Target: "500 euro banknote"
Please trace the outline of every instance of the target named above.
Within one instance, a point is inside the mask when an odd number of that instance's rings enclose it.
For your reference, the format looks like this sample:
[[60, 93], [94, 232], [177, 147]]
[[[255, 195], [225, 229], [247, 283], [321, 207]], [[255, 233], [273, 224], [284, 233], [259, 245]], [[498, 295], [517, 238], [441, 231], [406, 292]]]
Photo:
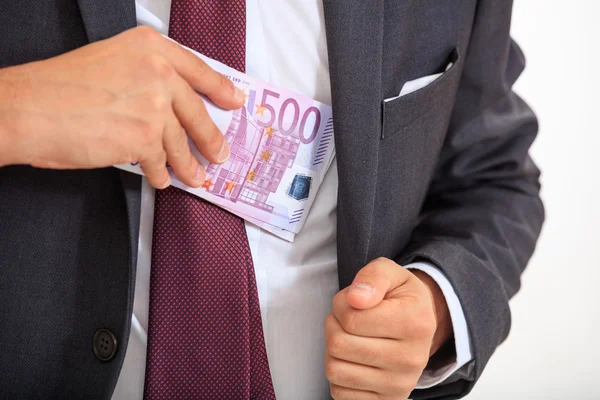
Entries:
[[[333, 123], [331, 106], [253, 78], [191, 50], [214, 69], [224, 75], [245, 92], [246, 98], [245, 105], [238, 110], [226, 111], [216, 106], [205, 97], [201, 96], [212, 119], [224, 135], [230, 146], [231, 154], [226, 163], [218, 165], [209, 163], [198, 151], [191, 139], [189, 141], [192, 152], [206, 169], [206, 180], [200, 188], [192, 188], [179, 181], [172, 171], [173, 185], [219, 206], [263, 228], [288, 241], [293, 241], [294, 235], [301, 230], [325, 174], [334, 156]], [[143, 171], [138, 163], [115, 165], [121, 169], [143, 175]]]

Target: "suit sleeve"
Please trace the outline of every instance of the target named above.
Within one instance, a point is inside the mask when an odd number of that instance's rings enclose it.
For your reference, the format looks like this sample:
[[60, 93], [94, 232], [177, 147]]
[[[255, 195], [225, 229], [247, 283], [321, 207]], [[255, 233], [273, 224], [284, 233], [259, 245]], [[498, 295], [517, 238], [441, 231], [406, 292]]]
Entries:
[[448, 134], [416, 228], [409, 243], [398, 260], [402, 265], [422, 261], [432, 263], [444, 273], [454, 288], [463, 308], [469, 331], [473, 358], [462, 375], [429, 389], [413, 391], [412, 399], [453, 399], [462, 397], [471, 391], [495, 350], [507, 337], [511, 323], [509, 301], [520, 288], [520, 278], [535, 248], [545, 216], [540, 196], [540, 172], [529, 156], [529, 149], [537, 134], [538, 124], [534, 113], [511, 89], [525, 67], [524, 55], [510, 36], [511, 1], [481, 0], [478, 5]]

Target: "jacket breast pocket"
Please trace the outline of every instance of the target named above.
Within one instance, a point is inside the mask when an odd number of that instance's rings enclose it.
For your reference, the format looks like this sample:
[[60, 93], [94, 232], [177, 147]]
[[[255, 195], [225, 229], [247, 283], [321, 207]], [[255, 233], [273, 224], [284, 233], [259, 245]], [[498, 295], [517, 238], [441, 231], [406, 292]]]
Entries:
[[[407, 94], [394, 97], [383, 101], [383, 124], [378, 155], [377, 191], [375, 201], [377, 205], [374, 212], [374, 225], [387, 232], [392, 232], [387, 242], [390, 246], [405, 242], [416, 223], [439, 159], [447, 133], [463, 66], [457, 48], [450, 52], [446, 63], [448, 67], [434, 75], [420, 78], [418, 83], [409, 89]], [[404, 86], [402, 92], [407, 92]]]
[[448, 56], [448, 66], [446, 70], [440, 73], [409, 82], [404, 87], [399, 96], [383, 100], [383, 122], [381, 138], [385, 139], [393, 136], [403, 131], [425, 115], [436, 111], [437, 115], [432, 113], [432, 118], [440, 122], [441, 117], [450, 115], [448, 108], [452, 106], [458, 84], [461, 58], [457, 47]]

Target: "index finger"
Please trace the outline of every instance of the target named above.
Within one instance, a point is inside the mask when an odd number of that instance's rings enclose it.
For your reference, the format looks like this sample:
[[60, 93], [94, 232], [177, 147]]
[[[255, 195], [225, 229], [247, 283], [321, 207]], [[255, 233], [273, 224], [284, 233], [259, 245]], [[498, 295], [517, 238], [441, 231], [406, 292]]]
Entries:
[[332, 312], [344, 331], [352, 335], [375, 338], [400, 339], [410, 339], [421, 335], [420, 307], [412, 306], [407, 302], [402, 302], [396, 299], [385, 299], [375, 307], [363, 310], [354, 308], [348, 303], [347, 296], [348, 287], [334, 296], [332, 307]]

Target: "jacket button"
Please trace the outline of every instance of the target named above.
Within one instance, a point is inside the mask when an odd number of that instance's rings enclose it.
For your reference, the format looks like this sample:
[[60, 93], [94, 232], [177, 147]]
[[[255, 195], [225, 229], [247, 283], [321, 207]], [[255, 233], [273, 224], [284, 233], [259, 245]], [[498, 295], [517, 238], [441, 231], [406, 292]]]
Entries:
[[99, 360], [104, 361], [109, 361], [113, 359], [116, 353], [117, 347], [117, 340], [113, 333], [109, 330], [105, 329], [100, 329], [95, 332], [92, 342], [93, 351], [95, 355]]

